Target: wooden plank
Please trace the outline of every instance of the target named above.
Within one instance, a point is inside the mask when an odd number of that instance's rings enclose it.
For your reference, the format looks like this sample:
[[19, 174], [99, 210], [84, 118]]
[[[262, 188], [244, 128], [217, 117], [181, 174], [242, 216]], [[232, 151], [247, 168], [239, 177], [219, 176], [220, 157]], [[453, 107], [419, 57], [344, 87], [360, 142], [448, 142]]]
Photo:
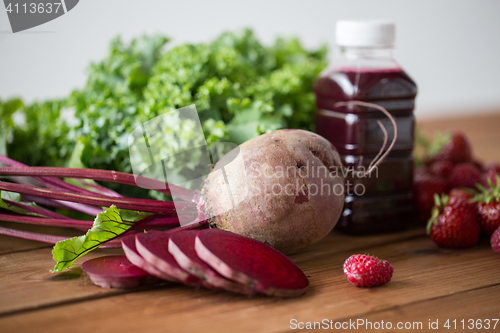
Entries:
[[[387, 321], [390, 321], [392, 326], [397, 328], [398, 323], [403, 323], [400, 325], [408, 325], [404, 332], [421, 331], [430, 331], [430, 326], [433, 328], [437, 326], [438, 330], [431, 329], [434, 331], [460, 331], [464, 330], [475, 331], [496, 331], [500, 330], [500, 307], [499, 303], [500, 291], [500, 285], [479, 289], [402, 306], [398, 306], [393, 309], [370, 314], [356, 318], [352, 318], [352, 321], [360, 320], [360, 330], [366, 330], [371, 328], [377, 321], [379, 327], [382, 320], [386, 322], [385, 327], [387, 330]], [[342, 322], [349, 321], [349, 318], [339, 320]], [[450, 328], [444, 327], [448, 323]], [[492, 319], [497, 319], [497, 321], [492, 321]], [[489, 323], [489, 329], [486, 328]], [[419, 330], [418, 327], [423, 327]], [[406, 324], [408, 322], [412, 324]]]
[[[84, 331], [104, 332], [112, 329], [118, 331], [170, 331], [174, 332], [213, 331], [278, 332], [290, 329], [290, 320], [307, 321], [319, 321], [325, 318], [334, 320], [362, 315], [377, 311], [391, 310], [395, 307], [484, 287], [500, 284], [500, 268], [497, 255], [489, 247], [486, 241], [472, 248], [463, 250], [450, 250], [438, 249], [428, 237], [422, 237], [396, 243], [366, 248], [362, 250], [389, 260], [395, 268], [395, 274], [390, 284], [377, 288], [370, 289], [356, 288], [347, 282], [342, 271], [342, 263], [353, 251], [326, 252], [309, 260], [300, 260], [299, 265], [310, 278], [310, 287], [304, 296], [294, 299], [278, 299], [259, 297], [250, 299], [240, 296], [181, 287], [158, 289], [89, 301], [12, 315], [0, 318], [0, 327], [3, 332], [20, 331], [61, 332], [75, 326]], [[465, 305], [471, 310], [477, 308], [475, 303]]]
[[33, 309], [43, 306], [93, 297], [99, 297], [104, 294], [116, 294], [120, 291], [95, 288], [91, 282], [83, 273], [79, 267], [82, 262], [88, 259], [110, 254], [122, 254], [121, 249], [103, 250], [98, 250], [77, 261], [74, 268], [58, 274], [49, 273], [56, 263], [52, 260], [51, 249], [44, 248], [25, 252], [17, 252], [6, 255], [0, 257], [0, 265], [2, 274], [0, 276], [0, 314], [18, 311], [22, 309]]
[[[102, 293], [102, 289], [93, 287], [90, 281], [78, 277], [81, 272], [77, 269], [82, 262], [93, 257], [105, 255], [112, 253], [121, 253], [121, 250], [100, 250], [86, 256], [75, 263], [73, 270], [69, 273], [62, 274], [60, 279], [56, 274], [48, 272], [54, 265], [50, 249], [39, 249], [39, 250], [0, 256], [0, 265], [3, 273], [0, 277], [0, 298], [4, 300], [0, 304], [0, 314], [5, 313], [48, 306], [54, 304], [93, 297]], [[406, 239], [418, 237], [424, 233], [421, 229], [414, 229], [406, 232], [362, 237], [355, 237], [337, 233], [333, 233], [320, 243], [313, 246], [304, 252], [294, 257], [297, 262], [303, 262], [318, 256], [323, 256], [346, 250], [346, 243], [348, 249], [356, 250], [375, 245], [387, 244]], [[69, 290], [74, 287], [74, 292], [61, 294], [60, 289]], [[73, 278], [68, 280], [64, 277]]]

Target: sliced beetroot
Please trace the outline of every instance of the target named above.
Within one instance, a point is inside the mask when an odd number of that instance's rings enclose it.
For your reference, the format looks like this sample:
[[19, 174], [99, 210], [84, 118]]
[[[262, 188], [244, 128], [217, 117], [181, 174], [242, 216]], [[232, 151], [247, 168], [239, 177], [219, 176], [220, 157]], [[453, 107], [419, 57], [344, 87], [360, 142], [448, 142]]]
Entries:
[[229, 232], [216, 229], [205, 229], [198, 233], [195, 243], [195, 249], [198, 256], [223, 276], [249, 286], [254, 286], [255, 291], [269, 296], [286, 297], [295, 297], [303, 294], [309, 283], [307, 278], [301, 270], [285, 255], [271, 247], [259, 241]]
[[218, 273], [198, 256], [195, 249], [195, 242], [197, 234], [201, 231], [197, 230], [186, 230], [181, 232], [171, 234], [168, 245], [168, 249], [175, 259], [178, 264], [185, 270], [203, 280], [206, 280], [210, 285], [227, 291], [249, 295], [252, 295], [252, 290], [245, 285], [228, 279]]
[[191, 286], [199, 286], [210, 287], [196, 276], [189, 273], [182, 268], [168, 250], [168, 246], [170, 233], [166, 232], [149, 232], [149, 233], [136, 234], [136, 248], [138, 252], [146, 262], [153, 266], [162, 273], [167, 275], [178, 282]]
[[126, 236], [121, 239], [122, 247], [128, 260], [134, 265], [142, 269], [152, 275], [158, 278], [169, 281], [177, 282], [177, 280], [166, 274], [160, 271], [154, 266], [145, 261], [143, 257], [138, 253], [136, 246], [136, 234]]
[[97, 258], [84, 262], [81, 267], [88, 275], [93, 283], [104, 288], [116, 288], [125, 289], [139, 287], [137, 286], [158, 282], [157, 278], [152, 276], [145, 271], [131, 263], [125, 255], [117, 255], [113, 256], [106, 256]]

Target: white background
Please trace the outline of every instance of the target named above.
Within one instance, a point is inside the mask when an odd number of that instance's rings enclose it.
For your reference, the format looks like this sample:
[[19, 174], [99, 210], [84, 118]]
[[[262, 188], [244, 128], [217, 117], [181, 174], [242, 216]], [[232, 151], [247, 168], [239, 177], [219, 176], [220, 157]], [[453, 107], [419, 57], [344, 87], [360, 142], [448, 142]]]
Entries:
[[119, 33], [127, 40], [143, 33], [160, 32], [171, 37], [175, 43], [194, 42], [207, 42], [226, 30], [251, 27], [264, 42], [269, 43], [277, 36], [298, 36], [309, 47], [316, 47], [324, 41], [334, 48], [334, 26], [337, 19], [391, 19], [397, 23], [396, 58], [419, 85], [416, 114], [419, 119], [500, 111], [500, 0], [407, 0], [294, 1], [286, 0], [219, 1], [151, 0], [132, 1], [118, 0], [80, 0], [79, 4], [65, 15], [53, 21], [20, 33], [12, 34], [4, 8], [0, 8], [0, 99], [19, 95], [29, 101], [65, 96], [73, 89], [85, 85], [85, 70], [90, 62], [99, 60], [105, 55], [109, 40]]

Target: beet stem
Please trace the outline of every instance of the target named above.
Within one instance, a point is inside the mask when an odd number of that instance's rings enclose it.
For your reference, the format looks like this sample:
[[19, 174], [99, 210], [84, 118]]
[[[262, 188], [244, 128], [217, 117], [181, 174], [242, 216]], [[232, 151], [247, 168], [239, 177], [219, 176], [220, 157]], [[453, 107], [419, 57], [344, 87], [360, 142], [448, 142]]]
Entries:
[[77, 182], [82, 188], [86, 186], [94, 189], [96, 190], [91, 192], [101, 193], [112, 197], [123, 197], [122, 195], [108, 188], [96, 183], [92, 184], [93, 183], [85, 183], [84, 180], [80, 179], [73, 179], [73, 181]]
[[[51, 177], [29, 176], [31, 178], [36, 182], [40, 183], [45, 186], [49, 188], [56, 189], [62, 189], [70, 191], [77, 193], [86, 194], [91, 194], [96, 193], [85, 189], [68, 183], [64, 181], [57, 178]], [[19, 168], [29, 168], [29, 166], [22, 163], [9, 158], [3, 155], [0, 155], [0, 163], [10, 165], [10, 167]]]
[[69, 219], [57, 219], [34, 217], [28, 216], [16, 215], [0, 214], [0, 221], [13, 222], [21, 223], [26, 224], [30, 224], [50, 226], [63, 227], [83, 227], [88, 228], [92, 227], [93, 221], [88, 221]]
[[168, 202], [146, 199], [122, 198], [113, 198], [95, 193], [92, 195], [87, 195], [68, 192], [58, 190], [54, 190], [25, 185], [4, 182], [0, 180], [0, 190], [3, 190], [53, 199], [81, 203], [97, 206], [110, 206], [114, 204], [121, 209], [135, 210], [158, 213], [176, 213], [176, 205], [181, 207], [181, 209], [195, 207], [193, 203], [185, 203], [179, 202], [175, 204], [172, 202]]
[[38, 233], [23, 231], [8, 228], [0, 227], [0, 234], [28, 240], [42, 242], [46, 243], [55, 244], [60, 241], [67, 239], [67, 237], [58, 236], [42, 234]]
[[[121, 172], [105, 170], [95, 169], [60, 168], [56, 167], [0, 167], [0, 175], [9, 176], [19, 176], [42, 177], [48, 176], [53, 177], [73, 178], [82, 179], [90, 179], [98, 181], [105, 181], [123, 184], [137, 187], [136, 178], [134, 175]], [[196, 192], [160, 181], [140, 176], [138, 176], [142, 182], [146, 183], [152, 187], [156, 187], [155, 191], [171, 195], [171, 189], [175, 189], [175, 195], [184, 200], [192, 200]]]
[[33, 207], [27, 204], [22, 203], [9, 200], [5, 199], [3, 199], [4, 202], [10, 205], [27, 210], [28, 211], [47, 217], [51, 217], [57, 219], [70, 219], [69, 217], [56, 213], [52, 211], [41, 208]]
[[91, 216], [95, 216], [103, 210], [99, 208], [94, 206], [77, 203], [65, 201], [51, 199], [35, 196], [23, 194], [21, 197], [23, 201], [34, 202], [40, 205], [43, 205], [49, 207], [60, 209], [70, 209], [87, 214]]

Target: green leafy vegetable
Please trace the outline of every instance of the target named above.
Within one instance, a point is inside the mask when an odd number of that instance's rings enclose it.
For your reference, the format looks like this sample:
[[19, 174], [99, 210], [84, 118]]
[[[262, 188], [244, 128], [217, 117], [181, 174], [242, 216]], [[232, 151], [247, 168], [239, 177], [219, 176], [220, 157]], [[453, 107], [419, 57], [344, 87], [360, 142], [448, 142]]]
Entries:
[[22, 100], [15, 98], [3, 102], [0, 100], [0, 155], [6, 155], [7, 147], [7, 143], [12, 130], [15, 126], [13, 121], [12, 116], [15, 112], [23, 106]]
[[105, 242], [110, 240], [122, 234], [128, 230], [133, 226], [134, 222], [124, 221], [122, 218], [119, 211], [113, 204], [111, 207], [98, 214], [91, 229], [84, 235], [61, 241], [55, 245], [52, 252], [54, 260], [57, 262], [52, 272], [59, 272], [72, 266], [76, 259], [95, 249]]
[[69, 146], [67, 135], [69, 128], [66, 117], [62, 117], [63, 113], [63, 108], [67, 102], [59, 100], [24, 105], [19, 111], [24, 115], [24, 123], [13, 130], [13, 141], [8, 145], [7, 154], [10, 157], [29, 165], [39, 165], [64, 166], [66, 161], [73, 149], [74, 142]]
[[[67, 99], [32, 104], [22, 109], [26, 116], [26, 126], [14, 130], [13, 140], [8, 147], [8, 156], [30, 165], [69, 166], [67, 165], [131, 172], [128, 138], [133, 129], [145, 122], [169, 111], [193, 104], [197, 107], [205, 137], [208, 143], [220, 141], [239, 144], [261, 134], [283, 128], [297, 128], [312, 130], [315, 105], [312, 89], [315, 78], [326, 65], [326, 47], [310, 52], [306, 50], [297, 38], [284, 39], [279, 37], [271, 46], [263, 45], [251, 31], [247, 29], [236, 33], [226, 32], [211, 42], [200, 44], [182, 44], [166, 49], [167, 38], [157, 35], [143, 36], [126, 43], [118, 37], [112, 40], [108, 54], [102, 61], [92, 64], [89, 69], [87, 83], [83, 89], [73, 91]], [[126, 196], [141, 197], [148, 195], [148, 191], [111, 184], [106, 185]], [[172, 165], [196, 166], [195, 155], [190, 161], [178, 160], [180, 155], [165, 161]]]

